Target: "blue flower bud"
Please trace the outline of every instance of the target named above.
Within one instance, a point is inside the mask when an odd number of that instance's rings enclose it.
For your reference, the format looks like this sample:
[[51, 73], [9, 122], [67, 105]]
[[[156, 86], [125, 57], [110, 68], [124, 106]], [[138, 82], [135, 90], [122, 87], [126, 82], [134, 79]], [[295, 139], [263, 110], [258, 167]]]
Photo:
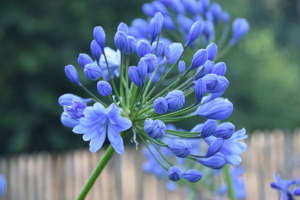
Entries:
[[169, 146], [170, 150], [172, 151], [174, 155], [180, 158], [184, 158], [188, 156], [190, 154], [192, 147], [192, 145], [188, 142], [184, 140], [175, 140], [177, 141], [170, 145]]
[[160, 3], [162, 2], [157, 1], [153, 1], [152, 4], [156, 12], [160, 12], [164, 15], [169, 15], [169, 13], [167, 9], [164, 5], [165, 4]]
[[133, 66], [131, 66], [130, 68], [129, 66], [128, 75], [131, 81], [141, 89], [142, 87], [142, 82], [143, 82], [139, 75], [139, 72], [137, 67]]
[[200, 159], [196, 159], [196, 161], [204, 165], [205, 166], [206, 166], [213, 169], [220, 169], [224, 167], [226, 163], [227, 163], [225, 158], [223, 154], [219, 153], [217, 153], [217, 154], [208, 158]]
[[0, 199], [3, 195], [6, 187], [6, 180], [4, 176], [0, 175]]
[[159, 114], [163, 114], [167, 112], [168, 110], [168, 104], [166, 100], [162, 97], [158, 97], [154, 102], [153, 104], [153, 108], [155, 112]]
[[166, 129], [166, 125], [160, 120], [158, 120], [146, 119], [144, 125], [144, 129], [145, 133], [151, 137], [151, 138], [156, 139], [163, 137], [165, 133]]
[[91, 43], [90, 50], [91, 48], [91, 52], [96, 61], [99, 62], [101, 57], [102, 51], [100, 47], [96, 41], [94, 39]]
[[176, 30], [176, 27], [171, 17], [167, 15], [165, 17], [164, 15], [163, 27], [170, 30]]
[[185, 12], [185, 10], [184, 6], [181, 2], [180, 0], [173, 0], [172, 3], [171, 7], [176, 14], [180, 14]]
[[61, 95], [58, 100], [59, 105], [63, 107], [64, 106], [71, 106], [73, 103], [72, 104], [73, 100], [74, 99], [78, 99], [86, 103], [87, 104], [93, 101], [94, 100], [90, 98], [88, 99], [84, 99], [76, 95], [72, 94], [63, 94], [65, 95]]
[[145, 56], [140, 59], [143, 60], [147, 65], [147, 73], [152, 73], [156, 68], [158, 64], [158, 60], [156, 56], [153, 54], [149, 53], [145, 55], [143, 55]]
[[139, 41], [138, 42], [136, 48], [137, 53], [140, 58], [141, 58], [145, 55], [149, 53], [151, 53], [151, 45], [145, 40], [141, 40]]
[[218, 24], [216, 23], [218, 23], [220, 18], [221, 18], [222, 14], [222, 9], [220, 5], [218, 3], [214, 2], [211, 4], [211, 5], [210, 9], [214, 19], [214, 23]]
[[213, 60], [215, 57], [217, 53], [217, 45], [214, 43], [210, 43], [212, 44], [209, 44], [206, 48], [208, 52], [208, 60], [213, 61]]
[[175, 166], [171, 167], [168, 171], [168, 178], [173, 181], [177, 181], [181, 179], [182, 175], [182, 173], [179, 167]]
[[183, 47], [181, 43], [173, 43], [169, 46], [171, 50], [171, 54], [169, 60], [169, 64], [171, 65], [175, 63], [179, 58], [183, 51]]
[[246, 19], [242, 18], [238, 18], [234, 20], [232, 28], [233, 36], [230, 42], [231, 42], [231, 45], [233, 45], [240, 40], [243, 36], [247, 34], [250, 28], [249, 24]]
[[230, 122], [226, 122], [224, 123], [223, 123], [219, 125], [218, 125], [216, 130], [213, 134], [213, 136], [220, 138], [227, 139], [231, 138], [231, 137], [235, 130], [235, 126], [231, 123]]
[[157, 49], [157, 50], [156, 54], [155, 53], [156, 48], [157, 44], [156, 40], [155, 43], [154, 41], [152, 45], [151, 52], [153, 55], [154, 53], [157, 57], [161, 56], [164, 50], [164, 43], [160, 41], [159, 42]]
[[190, 30], [186, 44], [186, 46], [190, 45], [191, 44], [201, 35], [203, 28], [203, 26], [201, 22], [200, 21], [196, 21], [198, 22], [195, 22], [192, 26]]
[[122, 31], [118, 31], [115, 35], [114, 40], [116, 46], [119, 50], [124, 52], [126, 50], [128, 41], [127, 38], [127, 34]]
[[212, 156], [219, 152], [222, 148], [224, 143], [224, 139], [222, 138], [218, 138], [214, 140], [210, 145], [206, 154], [207, 155], [202, 156], [205, 158], [211, 157]]
[[153, 43], [154, 42], [161, 31], [162, 26], [163, 24], [162, 20], [158, 17], [153, 17], [155, 18], [151, 18], [153, 19], [151, 20], [149, 29], [150, 33], [150, 43]]
[[93, 31], [93, 35], [95, 40], [98, 44], [100, 47], [101, 48], [102, 52], [104, 52], [105, 40], [106, 36], [104, 31], [102, 27], [100, 26], [96, 26], [98, 27], [95, 27]]
[[206, 12], [205, 16], [208, 22], [209, 21], [214, 22], [214, 18], [213, 14], [209, 11], [207, 12]]
[[66, 65], [68, 66], [65, 66], [65, 71], [66, 75], [71, 81], [79, 86], [81, 85], [79, 81], [78, 74], [78, 73], [74, 66], [70, 65]]
[[208, 51], [205, 49], [201, 49], [199, 50], [194, 54], [191, 65], [190, 64], [189, 70], [192, 70], [201, 66], [207, 61], [208, 57]]
[[192, 20], [184, 15], [180, 14], [177, 17], [177, 21], [179, 25], [179, 26], [185, 33], [189, 33], [189, 32], [191, 28], [194, 23], [193, 20]]
[[68, 106], [64, 106], [63, 108], [65, 113], [67, 113], [69, 118], [76, 119], [80, 119], [78, 118], [84, 117], [84, 115], [83, 113], [87, 106], [85, 102], [80, 100], [81, 99], [73, 99], [72, 101], [72, 105]]
[[99, 66], [95, 63], [91, 63], [86, 65], [85, 64], [84, 73], [86, 77], [87, 78], [94, 81], [99, 79], [101, 76], [101, 71]]
[[185, 62], [184, 61], [180, 61], [178, 65], [178, 69], [180, 76], [183, 76], [185, 71]]
[[202, 79], [198, 79], [195, 84], [195, 88], [196, 102], [197, 104], [201, 102], [202, 98], [205, 96], [206, 92], [206, 84], [204, 80]]
[[84, 67], [86, 64], [93, 63], [93, 61], [90, 56], [89, 56], [86, 54], [79, 54], [78, 60], [78, 64], [84, 69]]
[[229, 14], [227, 13], [229, 12], [224, 11], [222, 14], [222, 19], [224, 24], [229, 24], [230, 18]]
[[[208, 74], [212, 73], [213, 68], [214, 64], [214, 62], [209, 60], [207, 60], [203, 66], [204, 67], [199, 67], [197, 70], [196, 74], [198, 74], [195, 78], [196, 80], [203, 77]], [[201, 71], [200, 73], [198, 72]]]
[[157, 14], [156, 12], [154, 17], [158, 17], [161, 21], [162, 25], [164, 21], [164, 17], [161, 12], [157, 12]]
[[140, 78], [141, 78], [143, 83], [144, 83], [145, 79], [147, 75], [147, 69], [148, 69], [147, 65], [144, 60], [140, 60], [139, 64], [138, 65], [138, 74]]
[[195, 22], [200, 21], [202, 24], [202, 26], [205, 22], [203, 18], [201, 16], [197, 15], [196, 16], [195, 15], [193, 19], [194, 21]]
[[219, 81], [219, 85], [215, 88], [212, 90], [207, 90], [207, 92], [212, 93], [224, 93], [224, 92], [228, 86], [229, 85], [229, 81], [223, 76], [218, 76]]
[[188, 181], [193, 183], [197, 182], [202, 178], [203, 174], [199, 171], [195, 169], [191, 169], [183, 173], [183, 178]]
[[148, 37], [149, 31], [149, 23], [143, 19], [138, 18], [134, 20], [133, 20], [131, 24], [133, 26], [131, 27], [130, 27], [128, 31], [129, 31], [129, 35], [133, 36], [137, 38], [142, 37]]
[[169, 60], [171, 55], [171, 50], [170, 46], [166, 46], [164, 51], [164, 55], [167, 60]]
[[209, 120], [211, 119], [207, 120], [208, 121], [204, 122], [201, 135], [199, 136], [202, 138], [206, 138], [211, 136], [212, 135], [213, 135], [217, 128], [217, 122], [214, 120]]
[[294, 187], [293, 194], [296, 196], [300, 196], [300, 187], [296, 187], [295, 189]]
[[191, 114], [193, 115], [197, 114], [202, 117], [207, 119], [222, 120], [223, 120], [230, 116], [233, 110], [233, 104], [229, 101], [226, 99], [221, 98], [217, 98], [215, 99], [210, 101], [206, 103], [199, 106], [197, 110], [193, 113]]
[[175, 90], [171, 91], [171, 92], [167, 94], [166, 99], [166, 100], [168, 104], [168, 110], [172, 112], [178, 110], [184, 105], [185, 101], [185, 97], [182, 91], [178, 90]]
[[156, 12], [154, 8], [151, 4], [147, 3], [145, 3], [144, 5], [143, 3], [142, 9], [143, 11], [147, 16], [152, 17], [154, 16]]
[[117, 30], [117, 31], [121, 31], [125, 33], [126, 34], [128, 34], [128, 27], [125, 23], [121, 22], [118, 27]]
[[220, 62], [218, 63], [213, 66], [212, 73], [217, 75], [220, 76], [224, 76], [226, 72], [227, 68], [224, 62]]
[[127, 46], [124, 52], [128, 55], [133, 53], [137, 50], [136, 49], [137, 42], [135, 38], [131, 36], [127, 36], [127, 42], [128, 40]]
[[198, 1], [199, 3], [198, 7], [200, 12], [201, 12], [202, 16], [203, 14], [204, 16], [207, 11], [210, 5], [210, 0], [202, 0]]
[[182, 0], [182, 2], [186, 10], [192, 15], [197, 15], [197, 12], [196, 7], [197, 9], [196, 1], [194, 0]]
[[219, 77], [215, 74], [209, 74], [205, 75], [202, 79], [205, 81], [207, 89], [207, 92], [211, 92], [209, 91], [213, 90], [218, 87], [219, 83]]
[[112, 94], [112, 88], [110, 84], [108, 82], [104, 81], [98, 81], [97, 85], [97, 89], [100, 95], [104, 96], [108, 96]]

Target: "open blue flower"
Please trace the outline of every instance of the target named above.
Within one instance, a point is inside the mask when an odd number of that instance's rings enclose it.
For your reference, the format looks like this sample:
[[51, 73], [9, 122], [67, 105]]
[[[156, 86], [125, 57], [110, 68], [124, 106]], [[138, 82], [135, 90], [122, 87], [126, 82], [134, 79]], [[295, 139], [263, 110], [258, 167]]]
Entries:
[[90, 151], [94, 153], [99, 150], [102, 146], [105, 140], [106, 136], [107, 131], [108, 138], [111, 144], [115, 150], [118, 154], [124, 154], [124, 149], [123, 140], [119, 132], [124, 131], [128, 129], [132, 126], [132, 122], [128, 118], [121, 117], [121, 113], [119, 109], [115, 104], [111, 104], [107, 109], [99, 103], [95, 103], [93, 107], [87, 107], [84, 111], [84, 116], [80, 120], [80, 124], [74, 127], [73, 132], [79, 134], [83, 134], [83, 141], [90, 141]]

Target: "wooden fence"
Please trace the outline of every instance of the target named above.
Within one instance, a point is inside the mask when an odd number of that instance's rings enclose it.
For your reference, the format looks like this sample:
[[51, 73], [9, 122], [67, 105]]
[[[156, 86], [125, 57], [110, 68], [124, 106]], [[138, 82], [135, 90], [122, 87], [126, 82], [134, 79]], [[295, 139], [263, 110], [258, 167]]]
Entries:
[[[8, 180], [8, 185], [3, 199], [8, 200], [74, 200], [85, 182], [100, 159], [103, 154], [103, 151], [93, 154], [86, 150], [72, 150], [62, 154], [51, 154], [47, 152], [42, 152], [34, 154], [23, 154], [9, 158], [0, 158], [0, 174], [3, 174]], [[299, 130], [289, 134], [279, 130], [275, 130], [272, 132], [267, 132], [255, 131], [252, 136], [245, 140], [248, 146], [247, 151], [242, 154], [242, 164], [246, 170], [244, 177], [247, 193], [247, 199], [251, 200], [278, 199], [277, 192], [270, 188], [270, 182], [273, 181], [273, 171], [279, 172], [282, 178], [300, 178], [300, 134]], [[174, 192], [167, 191], [163, 182], [150, 175], [145, 174], [140, 167], [144, 161], [144, 157], [141, 150], [137, 151], [128, 147], [122, 156], [115, 154], [113, 158], [103, 172], [86, 198], [88, 200], [181, 200], [185, 199], [185, 193], [183, 189], [178, 189]]]

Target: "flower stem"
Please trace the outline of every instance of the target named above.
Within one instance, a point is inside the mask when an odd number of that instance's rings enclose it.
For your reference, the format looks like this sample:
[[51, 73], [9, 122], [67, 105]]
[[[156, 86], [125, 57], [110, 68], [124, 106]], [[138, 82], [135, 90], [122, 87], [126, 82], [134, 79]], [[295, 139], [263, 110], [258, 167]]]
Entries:
[[103, 105], [104, 107], [108, 107], [106, 104], [99, 99], [93, 94], [85, 87], [81, 84], [81, 87], [92, 97], [97, 101]]
[[235, 194], [233, 184], [232, 178], [230, 172], [230, 168], [228, 164], [227, 163], [224, 167], [224, 169], [226, 180], [228, 186], [228, 190], [229, 196], [231, 200], [237, 200], [235, 196]]
[[[92, 187], [99, 176], [106, 165], [113, 155], [115, 151], [111, 144], [110, 144], [105, 153], [96, 167], [85, 184], [81, 191], [76, 200], [84, 200], [86, 196]], [[122, 137], [123, 138], [126, 136], [130, 129], [129, 130], [121, 132], [120, 134]]]

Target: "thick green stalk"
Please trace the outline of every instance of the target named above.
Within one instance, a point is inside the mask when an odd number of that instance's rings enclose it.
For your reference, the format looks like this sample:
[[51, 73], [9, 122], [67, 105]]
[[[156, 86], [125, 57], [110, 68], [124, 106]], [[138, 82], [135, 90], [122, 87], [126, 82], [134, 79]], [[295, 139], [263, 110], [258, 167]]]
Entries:
[[235, 195], [233, 183], [231, 174], [230, 173], [230, 168], [228, 164], [227, 163], [224, 167], [224, 169], [226, 180], [228, 186], [228, 190], [229, 196], [231, 200], [237, 200]]
[[[103, 156], [98, 164], [92, 173], [82, 189], [76, 200], [84, 200], [86, 196], [92, 187], [99, 176], [106, 165], [113, 155], [115, 151], [111, 144], [110, 145]], [[123, 139], [126, 136], [130, 129], [128, 130], [120, 133]]]

